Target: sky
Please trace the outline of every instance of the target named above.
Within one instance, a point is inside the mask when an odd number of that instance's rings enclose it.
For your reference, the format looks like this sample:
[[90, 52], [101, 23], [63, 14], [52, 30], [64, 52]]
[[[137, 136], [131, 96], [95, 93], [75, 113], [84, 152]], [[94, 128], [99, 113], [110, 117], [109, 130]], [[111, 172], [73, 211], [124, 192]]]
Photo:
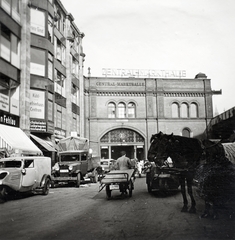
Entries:
[[85, 55], [84, 68], [84, 75], [88, 77], [88, 67], [91, 67], [91, 77], [101, 77], [103, 68], [122, 69], [169, 70], [181, 70], [186, 72], [186, 78], [194, 78], [199, 73], [204, 73], [211, 82], [212, 90], [222, 90], [222, 95], [213, 95], [213, 103], [214, 115], [219, 114], [235, 106], [235, 99], [234, 95], [235, 87], [235, 12], [235, 0], [61, 0], [66, 10], [73, 15], [75, 23], [79, 30], [85, 34], [82, 44]]

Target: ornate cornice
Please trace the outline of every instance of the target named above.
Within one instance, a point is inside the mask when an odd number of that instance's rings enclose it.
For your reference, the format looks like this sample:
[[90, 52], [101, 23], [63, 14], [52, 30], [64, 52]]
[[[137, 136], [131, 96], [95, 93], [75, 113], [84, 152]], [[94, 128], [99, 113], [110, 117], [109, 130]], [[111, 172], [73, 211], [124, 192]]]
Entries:
[[141, 97], [145, 96], [145, 93], [141, 92], [120, 92], [122, 91], [118, 92], [107, 92], [103, 91], [101, 92], [97, 92], [97, 96], [128, 96], [137, 97]]
[[168, 92], [166, 93], [165, 91], [164, 96], [165, 97], [204, 97], [204, 93], [200, 92]]

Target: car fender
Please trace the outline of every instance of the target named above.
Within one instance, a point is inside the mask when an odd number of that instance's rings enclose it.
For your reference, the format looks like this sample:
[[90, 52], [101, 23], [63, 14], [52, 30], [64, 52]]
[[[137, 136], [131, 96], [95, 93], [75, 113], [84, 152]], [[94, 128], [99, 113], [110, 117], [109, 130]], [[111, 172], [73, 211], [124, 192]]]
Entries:
[[46, 174], [44, 174], [40, 183], [40, 187], [43, 187], [45, 183], [47, 178], [49, 178], [50, 182], [52, 180], [50, 175]]

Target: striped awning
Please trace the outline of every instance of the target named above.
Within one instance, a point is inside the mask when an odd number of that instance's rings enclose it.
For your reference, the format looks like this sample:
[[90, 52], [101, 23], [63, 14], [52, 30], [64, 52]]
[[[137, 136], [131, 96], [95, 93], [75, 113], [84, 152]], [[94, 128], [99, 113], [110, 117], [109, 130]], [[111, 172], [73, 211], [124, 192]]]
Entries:
[[51, 152], [55, 152], [58, 151], [54, 148], [53, 143], [47, 140], [45, 140], [36, 136], [32, 134], [30, 134], [30, 137], [34, 140], [40, 145], [47, 151]]
[[42, 155], [42, 152], [30, 139], [20, 128], [0, 124], [0, 148], [6, 148], [11, 154], [12, 152], [16, 153], [18, 152], [23, 154], [24, 155]]

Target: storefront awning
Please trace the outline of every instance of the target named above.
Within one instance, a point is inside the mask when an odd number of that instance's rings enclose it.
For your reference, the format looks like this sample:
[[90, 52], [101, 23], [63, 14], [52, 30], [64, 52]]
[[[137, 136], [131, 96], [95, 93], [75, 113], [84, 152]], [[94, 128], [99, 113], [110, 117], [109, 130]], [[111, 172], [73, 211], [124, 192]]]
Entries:
[[23, 154], [24, 155], [42, 155], [41, 151], [30, 139], [20, 128], [14, 127], [9, 126], [0, 124], [0, 147], [5, 147], [11, 153], [13, 149], [15, 154], [18, 150], [18, 152]]
[[30, 137], [33, 139], [45, 149], [50, 152], [56, 152], [56, 149], [53, 147], [53, 143], [46, 140], [40, 138], [32, 134], [30, 134]]

